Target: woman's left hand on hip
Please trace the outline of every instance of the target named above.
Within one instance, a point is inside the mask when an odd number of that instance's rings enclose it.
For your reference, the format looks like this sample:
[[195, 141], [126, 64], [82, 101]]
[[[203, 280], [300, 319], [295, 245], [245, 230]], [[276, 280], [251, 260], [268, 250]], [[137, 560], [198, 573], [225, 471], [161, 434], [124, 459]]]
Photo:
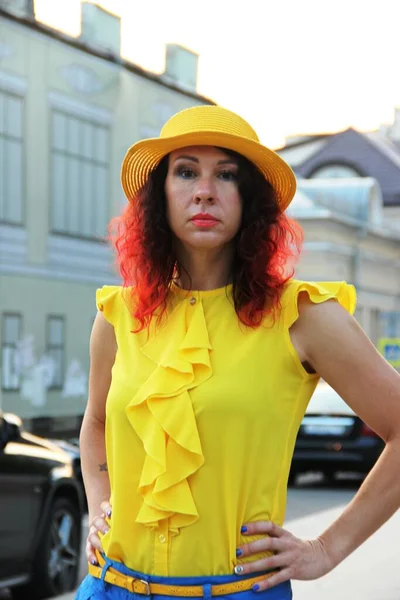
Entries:
[[256, 572], [274, 569], [279, 569], [275, 574], [257, 583], [253, 590], [258, 591], [265, 590], [291, 579], [308, 580], [317, 579], [332, 570], [333, 566], [320, 540], [303, 540], [296, 537], [288, 531], [269, 521], [259, 521], [247, 524], [242, 527], [242, 534], [251, 536], [260, 535], [266, 535], [264, 537], [240, 546], [237, 551], [237, 555], [240, 559], [264, 552], [274, 552], [272, 556], [253, 561], [240, 564], [235, 567], [235, 574], [240, 575], [246, 575]]

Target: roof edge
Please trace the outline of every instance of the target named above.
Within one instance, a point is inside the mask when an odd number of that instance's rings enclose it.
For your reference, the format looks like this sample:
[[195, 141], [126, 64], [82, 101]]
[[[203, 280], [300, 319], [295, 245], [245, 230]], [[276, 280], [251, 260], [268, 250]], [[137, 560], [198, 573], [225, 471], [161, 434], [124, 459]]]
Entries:
[[89, 46], [78, 39], [63, 32], [52, 28], [34, 19], [34, 20], [27, 17], [16, 17], [0, 7], [0, 17], [50, 37], [87, 54], [119, 66], [144, 78], [159, 84], [168, 89], [175, 91], [193, 99], [203, 101], [208, 104], [213, 105], [218, 104], [209, 98], [196, 92], [192, 92], [179, 86], [164, 80], [162, 74], [153, 73], [134, 63], [106, 51], [103, 52]]

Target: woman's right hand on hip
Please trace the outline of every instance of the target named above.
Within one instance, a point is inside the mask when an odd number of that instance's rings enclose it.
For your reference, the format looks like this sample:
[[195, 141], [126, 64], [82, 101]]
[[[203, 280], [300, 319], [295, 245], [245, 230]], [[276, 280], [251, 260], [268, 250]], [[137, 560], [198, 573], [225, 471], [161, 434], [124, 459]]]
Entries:
[[90, 527], [86, 545], [86, 554], [88, 562], [94, 565], [98, 564], [95, 551], [102, 552], [102, 547], [100, 535], [109, 532], [109, 524], [105, 519], [111, 520], [112, 509], [111, 504], [107, 501], [103, 501], [101, 505], [102, 514], [93, 518], [90, 524]]

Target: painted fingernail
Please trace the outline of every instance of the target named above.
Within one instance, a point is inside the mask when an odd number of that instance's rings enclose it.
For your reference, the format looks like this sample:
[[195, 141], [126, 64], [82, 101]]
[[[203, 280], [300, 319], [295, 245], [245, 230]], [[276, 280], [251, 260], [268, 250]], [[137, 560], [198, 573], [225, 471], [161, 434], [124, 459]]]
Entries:
[[98, 564], [96, 559], [94, 558], [92, 558], [91, 561], [90, 561], [92, 565], [96, 566]]
[[245, 525], [241, 527], [241, 533], [246, 533], [248, 529], [247, 530], [247, 525], [246, 527]]
[[109, 509], [106, 514], [107, 514], [107, 517], [110, 518], [112, 513], [112, 511], [113, 510]]
[[243, 566], [239, 565], [236, 565], [234, 569], [234, 573], [238, 575], [243, 573], [244, 569]]
[[259, 584], [256, 584], [252, 587], [253, 591], [258, 591], [260, 587]]
[[236, 556], [239, 557], [241, 556], [243, 552], [242, 551], [239, 547], [237, 550], [236, 548]]

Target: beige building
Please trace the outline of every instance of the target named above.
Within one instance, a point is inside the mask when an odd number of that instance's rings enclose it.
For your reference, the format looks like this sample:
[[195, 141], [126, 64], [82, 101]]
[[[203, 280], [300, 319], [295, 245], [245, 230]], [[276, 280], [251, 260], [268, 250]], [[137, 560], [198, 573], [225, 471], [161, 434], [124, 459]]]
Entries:
[[298, 177], [308, 179], [342, 179], [371, 177], [379, 183], [383, 202], [383, 216], [389, 226], [395, 225], [399, 228], [400, 220], [400, 108], [394, 110], [394, 118], [391, 124], [383, 125], [377, 130], [366, 132], [357, 131], [351, 128], [337, 133], [292, 136], [287, 139], [285, 145], [276, 151], [289, 163]]
[[304, 250], [296, 274], [298, 278], [319, 281], [344, 280], [354, 284], [357, 288], [358, 300], [356, 316], [362, 326], [375, 344], [383, 337], [395, 338], [400, 336], [400, 230], [396, 227], [390, 228], [385, 220], [380, 187], [374, 178], [352, 178], [327, 180], [321, 179], [298, 179], [298, 191], [289, 212], [292, 217], [299, 221], [303, 228], [305, 236]]
[[175, 45], [167, 48], [166, 72], [158, 77], [120, 58], [120, 20], [95, 5], [83, 3], [82, 36], [76, 40], [36, 22], [32, 15], [32, 0], [14, 0], [0, 5], [0, 223], [1, 409], [21, 414], [27, 427], [46, 434], [65, 435], [77, 433], [87, 396], [88, 340], [96, 310], [94, 302], [96, 287], [116, 281], [111, 256], [104, 239], [109, 218], [119, 212], [124, 200], [119, 180], [120, 163], [127, 148], [138, 139], [158, 134], [163, 123], [174, 113], [187, 107], [212, 102], [196, 93], [197, 55]]
[[[166, 72], [158, 77], [122, 60], [119, 54], [120, 24], [118, 18], [90, 4], [83, 3], [82, 37], [75, 40], [34, 21], [31, 0], [0, 1], [0, 235], [1, 391], [0, 408], [22, 415], [27, 427], [39, 433], [57, 436], [77, 435], [87, 396], [88, 340], [96, 310], [94, 300], [96, 287], [116, 282], [111, 255], [104, 238], [109, 218], [118, 212], [125, 201], [119, 183], [120, 163], [127, 148], [140, 138], [157, 135], [163, 123], [179, 109], [211, 101], [196, 94], [197, 55], [175, 45], [167, 48]], [[299, 180], [299, 190], [290, 212], [304, 226], [306, 243], [296, 276], [311, 280], [346, 280], [356, 284], [359, 295], [357, 317], [375, 343], [382, 335], [399, 336], [400, 287], [399, 270], [400, 235], [382, 222], [382, 195], [375, 179], [358, 178], [347, 180]]]

